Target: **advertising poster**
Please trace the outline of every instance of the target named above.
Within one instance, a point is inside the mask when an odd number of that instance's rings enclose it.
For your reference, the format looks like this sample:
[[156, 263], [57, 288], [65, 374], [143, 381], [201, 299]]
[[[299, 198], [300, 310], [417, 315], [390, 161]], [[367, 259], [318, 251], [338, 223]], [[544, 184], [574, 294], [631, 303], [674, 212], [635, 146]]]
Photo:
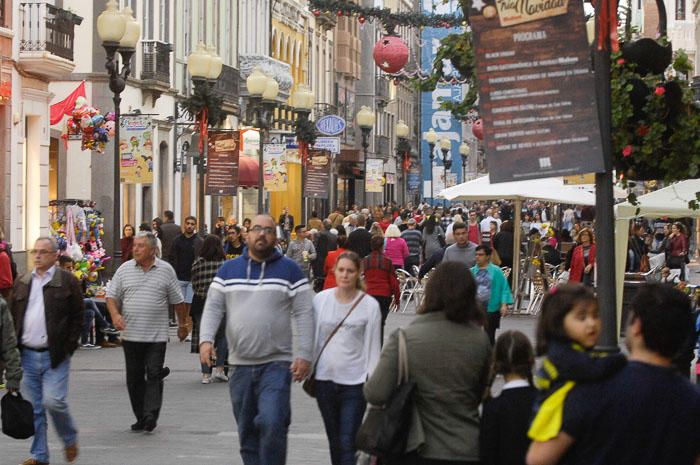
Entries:
[[366, 159], [366, 176], [365, 191], [368, 193], [383, 193], [383, 187], [384, 161], [381, 159]]
[[330, 153], [326, 151], [314, 150], [310, 150], [306, 167], [305, 186], [304, 197], [311, 198], [316, 198], [327, 199], [329, 191], [330, 167], [331, 160]]
[[267, 191], [272, 192], [283, 192], [287, 191], [288, 180], [287, 165], [287, 150], [285, 144], [265, 144], [263, 147], [263, 164], [264, 186]]
[[[434, 91], [421, 93], [421, 132], [420, 149], [424, 187], [425, 197], [430, 198], [430, 187], [431, 161], [429, 157], [429, 146], [422, 137], [431, 127], [438, 135], [439, 140], [445, 137], [451, 141], [450, 153], [453, 159], [459, 154], [459, 146], [463, 140], [462, 123], [453, 117], [452, 112], [440, 108], [442, 101], [462, 102], [464, 94], [463, 85], [459, 84], [439, 83]], [[426, 27], [421, 29], [421, 67], [424, 72], [432, 74], [433, 63], [442, 39], [450, 35], [462, 33], [464, 28], [438, 28]], [[423, 12], [427, 14], [454, 14], [461, 11], [458, 0], [441, 1], [431, 0], [421, 0]], [[446, 75], [454, 75], [459, 78], [458, 74], [449, 61], [444, 60], [444, 71]], [[461, 178], [461, 168], [454, 162], [451, 171]], [[438, 145], [435, 149], [436, 160], [442, 159], [442, 154]], [[437, 180], [435, 180], [435, 195], [439, 192], [437, 188]]]
[[419, 190], [421, 183], [420, 168], [416, 166], [417, 167], [411, 167], [408, 173], [407, 180], [407, 189], [410, 191], [415, 191]]
[[206, 174], [205, 189], [206, 195], [236, 195], [238, 184], [239, 167], [240, 135], [239, 131], [210, 131], [208, 139], [207, 170]]
[[151, 117], [142, 115], [126, 115], [120, 117], [120, 138], [119, 142], [120, 164], [120, 173], [121, 183], [128, 184], [149, 184], [153, 182], [152, 122]]
[[486, 156], [491, 182], [500, 182], [597, 172], [604, 171], [604, 165], [589, 45], [587, 39], [583, 6], [582, 2], [563, 0], [533, 0], [529, 2], [505, 2], [489, 0], [474, 3], [469, 15], [475, 35], [475, 59], [479, 84], [480, 110], [483, 121]]

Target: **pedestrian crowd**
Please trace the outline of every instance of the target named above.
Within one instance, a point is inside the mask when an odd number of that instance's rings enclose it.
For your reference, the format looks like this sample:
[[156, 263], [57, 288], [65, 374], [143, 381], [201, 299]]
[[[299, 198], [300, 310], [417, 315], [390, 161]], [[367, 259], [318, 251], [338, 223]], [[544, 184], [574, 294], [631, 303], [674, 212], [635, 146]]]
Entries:
[[[497, 464], [700, 464], [700, 392], [688, 381], [687, 351], [694, 348], [692, 308], [689, 296], [666, 284], [646, 284], [632, 301], [626, 327], [627, 356], [596, 349], [602, 326], [589, 275], [595, 266], [595, 246], [591, 230], [581, 226], [582, 211], [563, 212], [564, 221], [580, 242], [569, 252], [570, 282], [547, 291], [537, 323], [535, 346], [519, 331], [496, 332], [514, 299], [502, 267], [512, 265], [514, 237], [512, 205], [504, 202], [436, 212], [432, 207], [336, 210], [323, 220], [314, 211], [307, 224], [296, 224], [286, 208], [278, 219], [263, 214], [233, 225], [220, 218], [207, 236], [197, 234], [197, 219], [189, 215], [181, 228], [170, 211], [137, 229], [124, 227], [123, 261], [106, 288], [106, 314], [91, 306], [51, 237], [38, 238], [31, 252], [34, 269], [14, 280], [6, 300], [0, 297], [0, 345], [8, 391], [24, 393], [33, 404], [35, 433], [26, 465], [48, 465], [47, 412], [52, 418], [69, 464], [79, 456], [78, 432], [67, 402], [70, 361], [86, 331], [86, 322], [119, 337], [124, 354], [127, 390], [135, 421], [130, 430], [151, 435], [156, 429], [163, 406], [164, 381], [171, 371], [164, 364], [171, 326], [181, 342], [189, 338], [191, 351], [199, 356], [202, 384], [227, 381], [244, 465], [281, 465], [286, 463], [292, 382], [299, 382], [316, 401], [327, 435], [332, 465], [364, 463], [432, 465]], [[369, 450], [358, 438], [373, 410], [392, 405], [404, 374], [412, 384], [406, 417], [390, 451]], [[544, 204], [530, 203], [525, 211], [528, 260], [545, 262], [548, 246], [561, 253], [548, 239], [561, 239], [550, 223], [553, 214]], [[393, 302], [401, 304], [400, 273], [425, 279], [424, 297], [411, 324], [385, 336], [384, 327]]]

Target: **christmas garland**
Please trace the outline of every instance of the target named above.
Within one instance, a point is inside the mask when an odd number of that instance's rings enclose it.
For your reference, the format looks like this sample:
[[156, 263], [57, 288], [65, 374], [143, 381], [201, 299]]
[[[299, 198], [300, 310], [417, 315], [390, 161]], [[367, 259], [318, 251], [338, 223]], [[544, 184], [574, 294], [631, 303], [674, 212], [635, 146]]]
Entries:
[[309, 6], [314, 15], [318, 17], [324, 13], [337, 15], [338, 17], [347, 16], [355, 16], [361, 24], [368, 19], [378, 19], [389, 34], [393, 33], [395, 28], [399, 26], [450, 28], [463, 26], [466, 20], [462, 15], [442, 14], [426, 14], [415, 12], [393, 12], [387, 8], [365, 7], [341, 0], [309, 0]]
[[202, 113], [203, 110], [207, 109], [208, 126], [215, 127], [223, 123], [226, 117], [226, 113], [223, 109], [223, 100], [211, 89], [209, 85], [205, 84], [195, 85], [191, 96], [181, 102], [180, 107], [185, 114], [186, 118], [190, 120], [197, 120]]

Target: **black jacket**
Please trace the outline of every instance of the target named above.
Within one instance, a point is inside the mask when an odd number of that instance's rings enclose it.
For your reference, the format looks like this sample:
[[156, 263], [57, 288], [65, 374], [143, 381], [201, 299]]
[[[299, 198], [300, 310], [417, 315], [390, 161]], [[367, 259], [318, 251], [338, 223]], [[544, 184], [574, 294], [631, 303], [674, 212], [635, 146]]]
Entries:
[[204, 241], [196, 234], [188, 238], [183, 234], [176, 237], [171, 246], [168, 262], [172, 265], [176, 273], [178, 280], [183, 281], [191, 281], [191, 269], [195, 259], [199, 256], [199, 252]]
[[489, 400], [484, 404], [480, 437], [481, 452], [483, 465], [524, 465], [527, 452], [530, 443], [527, 434], [537, 393], [535, 388], [529, 386], [503, 390], [500, 396]]
[[166, 222], [161, 225], [161, 234], [158, 238], [161, 240], [162, 250], [162, 256], [168, 261], [172, 264], [169, 259], [170, 255], [170, 251], [172, 244], [176, 237], [182, 233], [181, 227], [173, 222]]
[[358, 228], [349, 235], [344, 249], [352, 251], [358, 254], [360, 258], [363, 258], [370, 254], [371, 250], [370, 239], [371, 241], [371, 233], [366, 229], [362, 228]]
[[[44, 305], [49, 349], [51, 361], [51, 367], [55, 368], [76, 350], [83, 324], [84, 303], [80, 282], [70, 273], [57, 267], [54, 276], [43, 288]], [[23, 325], [32, 283], [32, 273], [26, 273], [14, 283], [13, 292], [9, 301], [10, 310], [14, 320], [18, 343], [22, 343]]]

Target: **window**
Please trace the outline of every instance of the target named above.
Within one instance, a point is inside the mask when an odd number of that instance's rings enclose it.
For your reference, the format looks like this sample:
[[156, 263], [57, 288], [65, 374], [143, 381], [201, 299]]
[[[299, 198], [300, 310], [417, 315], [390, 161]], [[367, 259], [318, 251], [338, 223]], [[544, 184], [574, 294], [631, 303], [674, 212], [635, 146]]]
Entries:
[[170, 35], [170, 24], [169, 20], [170, 12], [170, 0], [160, 0], [159, 7], [160, 29], [160, 40], [169, 44], [170, 40], [169, 33]]
[[676, 0], [675, 8], [676, 12], [676, 20], [685, 20], [686, 18], [686, 4], [685, 0]]

